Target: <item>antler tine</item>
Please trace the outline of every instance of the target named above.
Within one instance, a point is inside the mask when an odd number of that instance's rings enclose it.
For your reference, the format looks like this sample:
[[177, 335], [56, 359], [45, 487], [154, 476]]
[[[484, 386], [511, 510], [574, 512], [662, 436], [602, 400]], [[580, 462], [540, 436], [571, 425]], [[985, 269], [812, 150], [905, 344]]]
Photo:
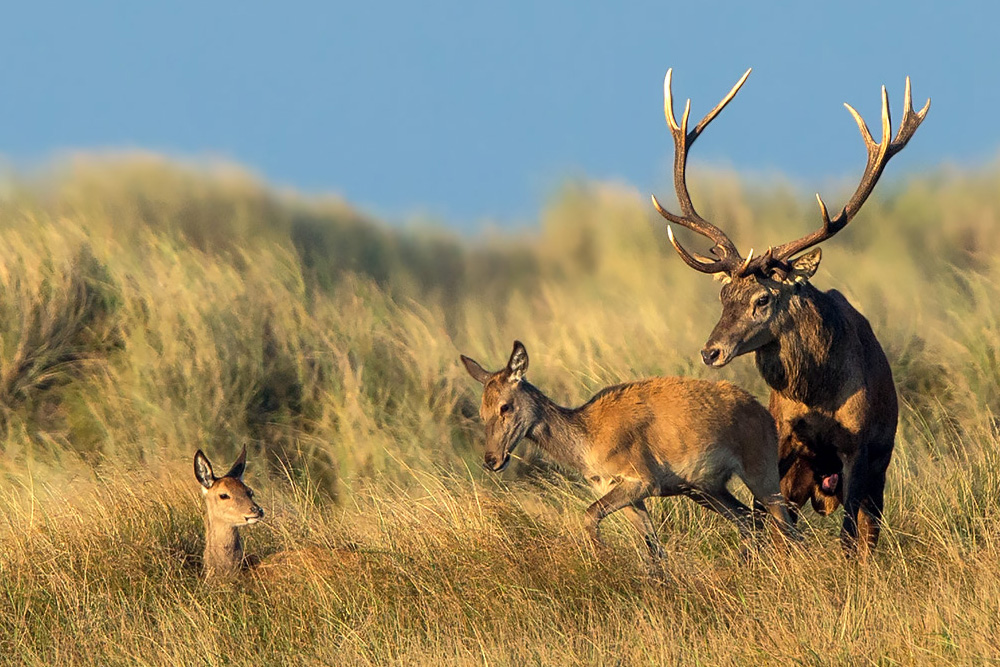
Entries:
[[913, 112], [910, 80], [907, 76], [904, 97], [904, 111], [897, 134], [892, 138], [889, 105], [886, 87], [882, 86], [881, 140], [876, 143], [861, 115], [849, 104], [844, 105], [857, 123], [868, 154], [865, 171], [855, 192], [837, 215], [831, 219], [826, 206], [819, 194], [816, 194], [823, 224], [821, 228], [802, 238], [779, 246], [773, 250], [774, 260], [782, 261], [831, 237], [842, 229], [854, 218], [873, 190], [890, 159], [904, 148], [926, 116], [930, 106], [930, 98], [919, 112]]
[[904, 112], [901, 120], [899, 129], [890, 147], [890, 155], [900, 151], [908, 142], [925, 118], [930, 106], [931, 101], [929, 98], [922, 109], [918, 112], [914, 112], [912, 107], [911, 84], [910, 79], [907, 75], [905, 82], [904, 101]]
[[701, 262], [689, 253], [673, 238], [672, 231], [668, 228], [672, 244], [684, 261], [697, 270], [714, 273], [725, 270], [733, 270], [743, 262], [736, 247], [723, 231], [700, 216], [692, 203], [686, 182], [686, 167], [688, 150], [704, 129], [728, 104], [735, 97], [752, 70], [748, 69], [728, 93], [692, 130], [688, 131], [691, 101], [687, 100], [680, 124], [676, 121], [673, 111], [672, 84], [672, 68], [667, 71], [664, 81], [664, 114], [672, 135], [675, 147], [674, 162], [674, 186], [682, 215], [673, 214], [662, 207], [653, 195], [652, 199], [654, 206], [661, 215], [668, 220], [698, 233], [713, 241], [721, 259], [709, 263]]
[[[721, 259], [709, 262], [702, 261], [694, 256], [681, 246], [673, 234], [672, 228], [668, 223], [667, 227], [668, 237], [675, 250], [686, 264], [697, 271], [711, 274], [730, 271], [731, 263], [725, 259]], [[659, 211], [659, 206], [654, 197], [654, 203]]]
[[698, 124], [692, 131], [694, 137], [690, 139], [689, 146], [704, 129], [729, 103], [737, 94], [749, 76], [753, 69], [749, 67], [746, 71], [729, 92]]

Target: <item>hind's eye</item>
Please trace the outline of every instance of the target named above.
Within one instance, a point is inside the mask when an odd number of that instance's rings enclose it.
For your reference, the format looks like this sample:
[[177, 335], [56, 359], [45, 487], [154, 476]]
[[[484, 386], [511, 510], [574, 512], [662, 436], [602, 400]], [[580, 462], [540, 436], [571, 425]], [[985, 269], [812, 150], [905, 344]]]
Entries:
[[222, 493], [218, 495], [220, 499], [223, 500], [229, 499], [230, 497], [229, 495], [225, 493]]
[[500, 415], [504, 415], [508, 413], [512, 410], [512, 405], [508, 403], [507, 403], [500, 405]]

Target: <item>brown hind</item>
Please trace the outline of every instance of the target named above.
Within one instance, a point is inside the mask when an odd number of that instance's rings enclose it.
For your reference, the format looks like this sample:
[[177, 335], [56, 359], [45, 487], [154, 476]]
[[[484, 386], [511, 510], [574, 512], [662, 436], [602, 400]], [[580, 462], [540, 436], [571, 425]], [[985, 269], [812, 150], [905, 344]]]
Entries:
[[652, 555], [664, 555], [645, 504], [645, 498], [684, 495], [735, 523], [743, 536], [750, 537], [755, 524], [751, 510], [728, 491], [726, 484], [736, 474], [772, 516], [779, 531], [792, 540], [800, 539], [780, 493], [775, 423], [765, 408], [745, 391], [729, 383], [677, 377], [652, 378], [606, 388], [575, 410], [558, 406], [524, 378], [529, 363], [525, 347], [516, 341], [506, 368], [491, 373], [469, 357], [460, 357], [471, 376], [484, 385], [480, 414], [486, 426], [485, 468], [499, 472], [507, 467], [512, 450], [522, 438], [528, 438], [559, 463], [579, 470], [601, 497], [587, 509], [587, 528], [592, 539], [599, 544], [598, 523], [606, 516], [622, 508], [643, 536]]
[[231, 469], [221, 477], [215, 477], [211, 462], [200, 449], [195, 453], [194, 466], [195, 476], [202, 485], [206, 503], [206, 539], [203, 557], [203, 568], [206, 579], [224, 578], [242, 570], [252, 569], [256, 576], [271, 578], [285, 572], [298, 570], [329, 571], [359, 559], [363, 551], [357, 544], [338, 546], [301, 546], [272, 553], [263, 558], [245, 555], [239, 529], [244, 526], [256, 523], [264, 517], [264, 510], [255, 502], [253, 490], [243, 482], [243, 476], [246, 466], [245, 446]]
[[227, 576], [250, 565], [244, 555], [243, 546], [239, 531], [240, 527], [256, 523], [264, 517], [264, 510], [253, 500], [253, 491], [243, 481], [246, 464], [246, 447], [244, 446], [237, 460], [225, 475], [216, 478], [211, 462], [199, 448], [194, 457], [194, 473], [203, 488], [206, 504], [205, 524], [206, 538], [203, 559], [204, 575], [209, 579]]

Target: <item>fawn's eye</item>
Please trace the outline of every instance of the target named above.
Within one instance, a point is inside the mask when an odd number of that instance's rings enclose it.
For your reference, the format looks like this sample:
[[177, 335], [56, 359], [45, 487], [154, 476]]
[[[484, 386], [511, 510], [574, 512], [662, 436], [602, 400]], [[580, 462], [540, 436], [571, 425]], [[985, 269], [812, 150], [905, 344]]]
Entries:
[[247, 492], [248, 497], [252, 499], [254, 496], [254, 492], [250, 489], [248, 487]]
[[770, 294], [765, 294], [755, 299], [754, 305], [759, 308], [765, 306], [769, 303], [770, 299]]
[[505, 403], [500, 406], [500, 415], [504, 415], [508, 413], [512, 410], [512, 405], [509, 403]]
[[229, 494], [224, 493], [222, 493], [218, 495], [221, 500], [225, 500], [230, 498]]

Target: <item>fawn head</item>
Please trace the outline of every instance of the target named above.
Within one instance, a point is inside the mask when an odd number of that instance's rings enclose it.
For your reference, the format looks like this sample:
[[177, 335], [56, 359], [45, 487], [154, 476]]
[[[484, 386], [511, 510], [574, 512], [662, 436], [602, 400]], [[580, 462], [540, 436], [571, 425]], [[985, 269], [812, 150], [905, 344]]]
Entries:
[[203, 487], [202, 491], [205, 496], [207, 513], [212, 521], [234, 526], [239, 526], [256, 523], [264, 517], [264, 510], [254, 501], [252, 489], [245, 484], [242, 479], [246, 466], [246, 447], [244, 446], [240, 455], [229, 471], [219, 478], [214, 475], [212, 464], [204, 453], [199, 449], [194, 456], [194, 468], [195, 476]]
[[515, 341], [512, 353], [506, 367], [496, 372], [487, 371], [476, 361], [462, 354], [461, 359], [466, 369], [473, 378], [484, 385], [480, 415], [486, 426], [486, 442], [484, 460], [484, 467], [495, 472], [503, 471], [510, 462], [510, 454], [519, 441], [527, 435], [540, 418], [537, 402], [524, 378], [528, 365], [528, 356], [523, 343]]

